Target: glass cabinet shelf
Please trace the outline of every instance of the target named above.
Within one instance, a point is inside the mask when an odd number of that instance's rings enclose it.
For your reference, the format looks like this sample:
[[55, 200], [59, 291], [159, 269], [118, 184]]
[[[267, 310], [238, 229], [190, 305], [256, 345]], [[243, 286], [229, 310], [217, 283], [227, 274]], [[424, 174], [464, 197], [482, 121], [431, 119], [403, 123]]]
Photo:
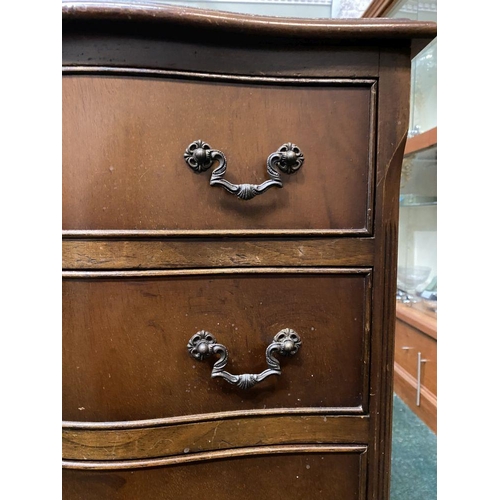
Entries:
[[411, 207], [426, 206], [437, 205], [437, 196], [424, 196], [412, 194], [400, 194], [400, 207]]
[[433, 310], [437, 307], [437, 162], [437, 145], [406, 155], [403, 162], [399, 203], [400, 207], [398, 261], [398, 287], [402, 293], [409, 295], [403, 302], [409, 305], [413, 305], [417, 302], [422, 301], [429, 307], [431, 297]]

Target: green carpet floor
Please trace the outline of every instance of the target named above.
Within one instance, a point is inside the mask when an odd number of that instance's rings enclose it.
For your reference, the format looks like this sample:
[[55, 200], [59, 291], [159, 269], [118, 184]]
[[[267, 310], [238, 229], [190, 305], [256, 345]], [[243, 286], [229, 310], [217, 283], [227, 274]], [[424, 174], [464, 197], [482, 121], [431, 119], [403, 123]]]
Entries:
[[392, 458], [391, 489], [390, 500], [433, 500], [437, 498], [437, 442], [436, 435], [419, 419], [399, 397], [394, 396], [393, 436], [392, 441]]

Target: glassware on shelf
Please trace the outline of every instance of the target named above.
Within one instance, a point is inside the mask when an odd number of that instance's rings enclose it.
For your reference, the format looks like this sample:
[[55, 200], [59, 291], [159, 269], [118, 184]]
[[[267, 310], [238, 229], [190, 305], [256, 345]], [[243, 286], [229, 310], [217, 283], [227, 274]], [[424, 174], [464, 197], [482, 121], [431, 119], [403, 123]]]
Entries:
[[434, 300], [433, 308], [428, 307], [426, 294], [424, 291], [437, 275], [437, 146], [435, 145], [409, 154], [404, 158], [399, 200], [400, 212], [398, 258], [398, 286], [405, 295], [397, 300], [409, 306], [419, 303], [418, 308], [422, 310], [435, 309], [438, 300]]
[[420, 294], [421, 297], [427, 309], [437, 314], [437, 276], [435, 276]]
[[425, 266], [410, 266], [408, 267], [398, 266], [398, 287], [409, 295], [414, 301], [419, 301], [418, 295], [418, 289], [421, 285], [425, 284], [433, 268]]

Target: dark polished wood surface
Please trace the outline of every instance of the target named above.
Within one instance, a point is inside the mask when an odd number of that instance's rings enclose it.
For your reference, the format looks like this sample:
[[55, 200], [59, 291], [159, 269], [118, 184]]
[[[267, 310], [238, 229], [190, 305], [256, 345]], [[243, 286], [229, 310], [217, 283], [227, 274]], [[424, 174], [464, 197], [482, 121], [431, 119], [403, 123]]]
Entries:
[[[271, 86], [256, 78], [243, 83], [93, 76], [65, 76], [63, 84], [63, 228], [67, 230], [111, 229], [232, 230], [284, 229], [341, 230], [345, 232], [371, 233], [375, 128], [375, 81], [304, 84], [298, 81], [283, 80]], [[295, 174], [283, 177], [284, 187], [271, 189], [247, 204], [220, 188], [209, 186], [211, 170], [198, 175], [186, 165], [183, 155], [187, 146], [199, 138], [225, 153], [228, 160], [227, 178], [233, 182], [259, 184], [266, 179], [266, 160], [269, 155], [287, 142], [298, 144], [305, 156], [304, 166]]]
[[187, 463], [165, 467], [146, 468], [141, 470], [120, 470], [63, 470], [63, 498], [87, 500], [101, 500], [105, 498], [118, 498], [122, 500], [135, 500], [141, 498], [169, 500], [207, 498], [215, 494], [219, 500], [232, 500], [236, 498], [244, 500], [289, 500], [292, 494], [297, 499], [338, 498], [345, 500], [361, 500], [366, 498], [365, 485], [366, 456], [364, 447], [304, 446], [281, 446], [238, 450], [231, 460], [217, 459], [221, 452], [212, 454], [211, 460], [199, 463]]
[[63, 61], [65, 65], [93, 67], [106, 66], [131, 68], [199, 71], [248, 75], [328, 76], [357, 77], [375, 76], [379, 64], [378, 53], [380, 48], [409, 48], [413, 56], [436, 36], [435, 23], [388, 19], [285, 19], [220, 12], [146, 2], [74, 2], [63, 2]]
[[[329, 498], [385, 500], [389, 493], [399, 178], [406, 139], [410, 77], [410, 54], [435, 36], [435, 24], [387, 20], [283, 20], [167, 6], [152, 2], [122, 3], [65, 2], [63, 8], [64, 121], [63, 210], [64, 227], [63, 258], [63, 441], [64, 499], [196, 499], [217, 493], [218, 499], [290, 499]], [[284, 185], [246, 203], [208, 184], [209, 174], [195, 175], [181, 158], [188, 143], [201, 138], [228, 155], [228, 176], [234, 183], [263, 181], [266, 157], [284, 142], [292, 141], [304, 150], [305, 162], [298, 174], [283, 177]], [[228, 372], [258, 372], [265, 368], [265, 348], [279, 329], [293, 327], [304, 341], [297, 355], [282, 361], [282, 375], [270, 377], [246, 392], [210, 376], [214, 359], [198, 362], [190, 358], [185, 344], [197, 330], [208, 329], [229, 349]]]
[[[370, 317], [366, 305], [371, 283], [367, 274], [328, 273], [324, 269], [318, 274], [296, 274], [292, 268], [288, 274], [268, 272], [262, 274], [184, 275], [145, 278], [139, 273], [120, 280], [98, 279], [66, 279], [63, 284], [63, 420], [99, 421], [136, 420], [236, 410], [313, 407], [341, 407], [354, 409], [367, 404], [369, 339]], [[269, 377], [253, 390], [238, 389], [221, 379], [210, 379], [214, 358], [199, 362], [188, 356], [186, 344], [197, 331], [207, 330], [230, 351], [227, 370], [232, 373], [258, 373], [266, 368], [265, 353], [274, 336], [283, 328], [293, 328], [302, 338], [303, 346], [295, 356], [282, 361], [283, 375]]]
[[[142, 231], [137, 233], [138, 239], [131, 233], [125, 239], [122, 232], [108, 233], [108, 238], [85, 239], [85, 235], [78, 232], [73, 232], [63, 240], [62, 257], [64, 270], [115, 270], [223, 267], [240, 266], [256, 268], [260, 267], [279, 266], [285, 263], [290, 266], [311, 266], [321, 261], [322, 265], [331, 266], [372, 266], [374, 261], [374, 238], [303, 239], [293, 240], [289, 238], [244, 240], [225, 238], [221, 240], [165, 238], [165, 233], [150, 232], [146, 239]], [[90, 230], [86, 235], [95, 236]]]
[[174, 34], [178, 36], [178, 30], [183, 29], [187, 36], [191, 36], [194, 32], [200, 33], [215, 32], [220, 36], [228, 35], [234, 38], [243, 35], [258, 36], [263, 38], [270, 37], [320, 40], [322, 42], [337, 40], [344, 42], [348, 40], [392, 40], [427, 39], [436, 35], [435, 23], [425, 22], [417, 22], [401, 19], [321, 19], [281, 18], [234, 13], [175, 6], [149, 0], [132, 2], [117, 0], [113, 2], [71, 1], [63, 0], [62, 12], [64, 24], [112, 22], [117, 24], [121, 22], [134, 26], [136, 30], [151, 28], [155, 25], [170, 27]]
[[[200, 421], [196, 423], [159, 424], [160, 420], [113, 423], [103, 423], [100, 428], [94, 423], [71, 422], [66, 423], [63, 432], [63, 451], [66, 467], [71, 460], [79, 461], [80, 465], [87, 461], [104, 461], [101, 468], [116, 467], [116, 461], [146, 460], [143, 466], [152, 466], [157, 463], [158, 458], [181, 456], [196, 459], [198, 453], [232, 450], [247, 446], [282, 445], [308, 442], [312, 443], [363, 444], [368, 440], [369, 418], [364, 416], [326, 415], [304, 415], [280, 416], [265, 414], [261, 412], [248, 412], [249, 416], [235, 418], [234, 413], [231, 418]], [[221, 414], [213, 414], [205, 417], [213, 419]]]

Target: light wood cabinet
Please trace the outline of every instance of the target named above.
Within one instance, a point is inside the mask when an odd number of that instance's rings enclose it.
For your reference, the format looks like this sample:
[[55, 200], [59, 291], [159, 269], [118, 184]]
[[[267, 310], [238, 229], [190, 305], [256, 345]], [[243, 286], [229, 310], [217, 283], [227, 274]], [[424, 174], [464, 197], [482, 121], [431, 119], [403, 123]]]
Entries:
[[395, 377], [394, 384], [396, 392], [405, 402], [433, 431], [437, 433], [437, 320], [434, 313], [428, 313], [417, 306], [409, 307], [403, 304], [397, 304], [396, 309], [395, 371]]

